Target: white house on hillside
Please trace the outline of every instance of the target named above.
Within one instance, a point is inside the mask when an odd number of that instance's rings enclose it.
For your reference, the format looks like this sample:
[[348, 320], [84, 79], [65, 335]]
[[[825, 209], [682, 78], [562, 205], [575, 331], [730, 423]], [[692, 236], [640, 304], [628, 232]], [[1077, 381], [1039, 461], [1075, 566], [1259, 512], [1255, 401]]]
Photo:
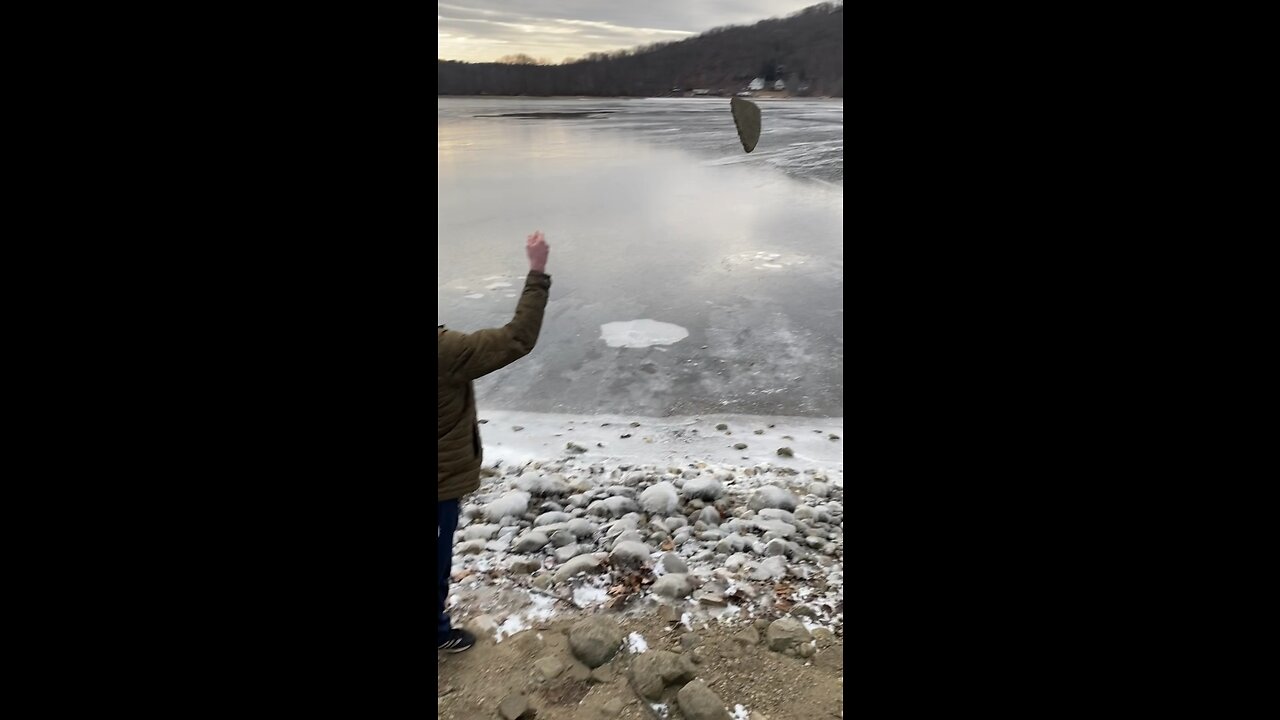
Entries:
[[756, 91], [763, 90], [765, 86], [765, 82], [764, 78], [756, 77], [758, 78], [753, 79], [747, 88], [752, 91]]

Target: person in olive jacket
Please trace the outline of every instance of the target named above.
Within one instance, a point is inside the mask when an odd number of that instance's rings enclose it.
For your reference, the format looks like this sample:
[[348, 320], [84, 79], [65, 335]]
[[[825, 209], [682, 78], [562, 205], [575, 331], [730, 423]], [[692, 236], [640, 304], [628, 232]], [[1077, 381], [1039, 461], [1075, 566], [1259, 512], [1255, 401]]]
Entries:
[[462, 652], [475, 643], [474, 635], [460, 628], [452, 628], [444, 607], [450, 581], [453, 540], [459, 517], [460, 498], [479, 488], [482, 451], [472, 381], [506, 366], [529, 353], [537, 342], [552, 279], [545, 272], [549, 250], [541, 231], [528, 236], [526, 248], [530, 268], [513, 320], [503, 327], [464, 334], [438, 326], [438, 534], [439, 594], [438, 648], [450, 652]]

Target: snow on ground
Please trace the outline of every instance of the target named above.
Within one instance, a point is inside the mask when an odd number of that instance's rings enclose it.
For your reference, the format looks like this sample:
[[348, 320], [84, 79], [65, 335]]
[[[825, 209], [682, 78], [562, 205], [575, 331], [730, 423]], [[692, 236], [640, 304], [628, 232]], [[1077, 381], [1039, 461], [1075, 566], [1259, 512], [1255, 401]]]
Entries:
[[638, 654], [647, 651], [648, 645], [644, 637], [637, 633], [633, 632], [627, 637], [629, 651], [634, 654]]
[[[633, 463], [661, 463], [691, 459], [742, 466], [766, 463], [803, 470], [820, 469], [838, 473], [831, 481], [843, 486], [843, 418], [812, 418], [706, 414], [696, 417], [646, 418], [627, 416], [535, 413], [481, 410], [485, 465], [492, 467], [496, 461], [519, 464], [561, 456], [568, 441], [586, 449], [579, 458], [588, 461], [627, 461]], [[777, 455], [778, 448], [791, 448], [792, 457]], [[731, 434], [715, 429], [723, 423]], [[741, 449], [733, 447], [740, 443], [747, 446]]]

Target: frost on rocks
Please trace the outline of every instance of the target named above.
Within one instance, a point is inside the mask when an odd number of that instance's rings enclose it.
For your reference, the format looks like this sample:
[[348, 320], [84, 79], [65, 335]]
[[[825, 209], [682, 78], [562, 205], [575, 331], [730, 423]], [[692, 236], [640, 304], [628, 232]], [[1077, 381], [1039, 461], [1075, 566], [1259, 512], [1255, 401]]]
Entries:
[[530, 494], [522, 491], [511, 491], [487, 504], [484, 508], [485, 515], [490, 521], [497, 522], [507, 517], [522, 515], [527, 510], [530, 499]]
[[767, 559], [749, 574], [749, 579], [757, 581], [774, 581], [782, 579], [786, 573], [786, 561], [784, 557], [780, 556], [775, 556]]
[[[683, 632], [718, 623], [739, 628], [761, 618], [794, 617], [817, 640], [841, 636], [843, 621], [843, 477], [836, 459], [828, 467], [793, 470], [762, 459], [755, 466], [740, 466], [724, 437], [706, 438], [725, 454], [699, 456], [695, 447], [672, 452], [674, 443], [699, 442], [700, 432], [660, 430], [642, 418], [644, 428], [610, 417], [605, 421], [578, 419], [575, 426], [555, 429], [574, 432], [546, 449], [547, 456], [517, 455], [496, 441], [494, 457], [507, 453], [497, 471], [484, 473], [475, 498], [462, 506], [458, 531], [453, 539], [455, 558], [450, 603], [455, 618], [488, 638], [503, 639], [539, 623], [528, 597], [576, 618], [595, 615], [614, 602], [608, 590], [642, 569], [632, 609], [656, 607], [667, 625]], [[589, 447], [631, 433], [624, 458], [608, 457], [611, 447], [592, 460], [553, 454], [569, 438]], [[500, 429], [517, 423], [526, 428], [517, 438], [532, 441], [549, 430], [525, 415], [490, 420]], [[615, 620], [616, 640], [604, 638], [631, 663], [666, 648], [651, 644], [645, 654], [628, 654], [628, 639]], [[790, 608], [779, 609], [772, 587], [785, 578], [792, 591]], [[717, 711], [740, 718], [760, 711], [736, 708], [728, 696]], [[808, 658], [813, 641], [796, 644], [788, 651]], [[782, 423], [764, 432], [774, 435], [798, 432]], [[772, 443], [757, 449], [763, 459], [772, 454]], [[750, 429], [734, 425], [734, 436]]]
[[517, 539], [515, 543], [514, 550], [520, 553], [530, 553], [535, 552], [543, 548], [548, 542], [548, 538], [545, 533], [538, 531], [533, 531]]
[[464, 539], [469, 540], [479, 539], [490, 540], [494, 538], [498, 533], [500, 527], [495, 524], [482, 524], [468, 527], [463, 533]]
[[573, 518], [567, 513], [559, 511], [552, 511], [540, 514], [534, 521], [534, 526], [539, 527], [556, 523], [565, 523]]
[[561, 479], [556, 476], [541, 477], [531, 476], [525, 476], [516, 482], [516, 487], [520, 490], [539, 496], [560, 496], [569, 494], [569, 486]]
[[591, 538], [596, 530], [595, 526], [585, 519], [581, 518], [574, 518], [567, 523], [566, 530], [579, 539]]
[[643, 509], [651, 513], [666, 515], [674, 511], [678, 505], [678, 496], [675, 488], [670, 482], [662, 481], [646, 489], [640, 496], [640, 504]]

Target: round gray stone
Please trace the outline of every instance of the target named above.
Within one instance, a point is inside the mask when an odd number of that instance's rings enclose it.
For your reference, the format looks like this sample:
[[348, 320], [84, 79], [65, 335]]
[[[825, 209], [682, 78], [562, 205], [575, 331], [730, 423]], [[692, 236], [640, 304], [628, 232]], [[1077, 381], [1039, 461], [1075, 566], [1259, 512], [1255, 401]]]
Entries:
[[574, 656], [589, 668], [597, 668], [609, 661], [618, 652], [623, 640], [623, 634], [617, 623], [603, 616], [592, 616], [580, 621], [572, 626], [569, 632], [569, 645]]

